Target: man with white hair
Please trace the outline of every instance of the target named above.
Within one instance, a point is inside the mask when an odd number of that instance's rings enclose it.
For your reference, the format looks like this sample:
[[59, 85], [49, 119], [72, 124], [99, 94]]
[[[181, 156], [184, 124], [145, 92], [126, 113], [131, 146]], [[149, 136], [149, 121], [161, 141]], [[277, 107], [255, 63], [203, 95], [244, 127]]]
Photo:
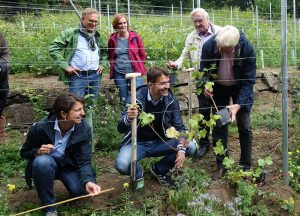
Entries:
[[[221, 27], [212, 24], [209, 20], [208, 13], [202, 8], [196, 8], [191, 12], [190, 16], [195, 28], [187, 37], [185, 42], [185, 46], [182, 52], [180, 57], [175, 61], [168, 61], [167, 66], [172, 69], [179, 69], [183, 68], [183, 62], [187, 60], [190, 65], [187, 67], [193, 67], [198, 71], [200, 62], [203, 44], [207, 41], [215, 34], [219, 31]], [[203, 158], [209, 149], [210, 144], [209, 137], [209, 132], [207, 129], [207, 133], [206, 137], [201, 139], [199, 143], [199, 148], [196, 152], [195, 157], [198, 158]], [[207, 108], [208, 104], [206, 99], [203, 94], [198, 95], [199, 107], [199, 112], [203, 115], [206, 120], [209, 120], [210, 116], [210, 109]]]
[[[253, 87], [255, 83], [256, 75], [256, 56], [255, 51], [252, 45], [242, 32], [241, 34], [239, 30], [232, 26], [227, 25], [208, 41], [203, 46], [200, 69], [200, 71], [205, 71], [204, 80], [214, 81], [213, 91], [209, 91], [208, 89], [204, 89], [204, 95], [208, 98], [213, 98], [219, 110], [225, 107], [228, 107], [232, 122], [237, 120], [241, 153], [239, 164], [243, 167], [244, 170], [250, 169], [252, 162], [251, 153], [252, 155], [252, 143], [253, 137], [250, 119], [250, 114], [254, 99]], [[226, 157], [228, 154], [227, 148], [228, 134], [228, 124], [221, 127], [214, 127], [213, 132], [213, 145], [215, 146], [217, 141], [220, 140], [224, 147]], [[216, 155], [217, 165], [218, 169], [213, 175], [214, 180], [221, 178], [225, 173], [226, 171], [223, 164], [224, 155]], [[210, 69], [214, 63], [217, 67], [208, 71], [203, 69]], [[230, 104], [230, 99], [232, 99], [233, 104]]]

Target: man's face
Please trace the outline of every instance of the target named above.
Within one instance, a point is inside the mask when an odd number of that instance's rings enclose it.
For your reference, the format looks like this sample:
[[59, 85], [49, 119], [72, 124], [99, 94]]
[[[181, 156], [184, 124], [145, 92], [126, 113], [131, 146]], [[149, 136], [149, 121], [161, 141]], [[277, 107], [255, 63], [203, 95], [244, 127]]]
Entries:
[[222, 54], [229, 54], [233, 52], [235, 47], [231, 46], [229, 47], [219, 47], [219, 52]]
[[192, 18], [193, 24], [194, 22], [195, 29], [200, 33], [207, 33], [209, 28], [209, 20], [204, 18], [204, 16], [200, 13], [198, 12], [197, 14], [196, 12]]
[[94, 13], [90, 14], [88, 14], [83, 18], [82, 19], [82, 24], [85, 29], [89, 32], [94, 32], [92, 31], [96, 30], [97, 25], [99, 21], [99, 17], [98, 14]]
[[168, 91], [170, 87], [170, 80], [168, 76], [162, 75], [159, 77], [158, 77], [155, 83], [149, 83], [150, 92], [153, 99], [158, 99], [163, 96], [167, 96], [168, 95]]

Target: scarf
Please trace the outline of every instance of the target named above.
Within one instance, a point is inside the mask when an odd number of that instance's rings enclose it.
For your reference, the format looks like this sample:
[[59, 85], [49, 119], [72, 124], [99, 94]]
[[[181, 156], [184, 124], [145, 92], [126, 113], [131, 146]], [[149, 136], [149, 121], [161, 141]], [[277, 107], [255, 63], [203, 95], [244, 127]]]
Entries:
[[97, 50], [96, 49], [96, 45], [95, 36], [94, 38], [96, 31], [94, 31], [90, 33], [82, 26], [82, 23], [80, 23], [79, 30], [82, 36], [83, 36], [87, 39], [89, 48], [93, 51]]

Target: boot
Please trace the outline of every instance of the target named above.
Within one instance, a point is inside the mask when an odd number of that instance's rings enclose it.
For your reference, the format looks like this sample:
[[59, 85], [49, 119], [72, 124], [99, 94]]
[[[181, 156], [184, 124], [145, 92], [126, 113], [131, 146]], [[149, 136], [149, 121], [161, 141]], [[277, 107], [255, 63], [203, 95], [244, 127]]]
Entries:
[[6, 141], [8, 137], [5, 131], [6, 121], [6, 119], [4, 115], [2, 114], [0, 117], [0, 144], [2, 144]]

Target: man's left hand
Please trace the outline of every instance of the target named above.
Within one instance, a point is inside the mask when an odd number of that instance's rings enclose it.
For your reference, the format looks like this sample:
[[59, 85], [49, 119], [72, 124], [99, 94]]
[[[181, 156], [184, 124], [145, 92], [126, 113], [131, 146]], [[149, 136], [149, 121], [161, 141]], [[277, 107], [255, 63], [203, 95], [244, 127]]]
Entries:
[[98, 69], [98, 73], [101, 74], [102, 74], [104, 68], [102, 67], [104, 66], [99, 65]]
[[88, 193], [89, 193], [89, 195], [93, 196], [98, 195], [101, 191], [101, 187], [98, 185], [92, 182], [88, 182], [87, 184], [86, 182], [85, 188]]
[[233, 104], [226, 107], [229, 109], [231, 117], [231, 122], [234, 122], [236, 119], [236, 115], [239, 110], [241, 107], [239, 104]]
[[180, 168], [184, 165], [183, 164], [185, 157], [185, 153], [181, 152], [178, 152], [176, 157], [175, 164], [175, 168]]

